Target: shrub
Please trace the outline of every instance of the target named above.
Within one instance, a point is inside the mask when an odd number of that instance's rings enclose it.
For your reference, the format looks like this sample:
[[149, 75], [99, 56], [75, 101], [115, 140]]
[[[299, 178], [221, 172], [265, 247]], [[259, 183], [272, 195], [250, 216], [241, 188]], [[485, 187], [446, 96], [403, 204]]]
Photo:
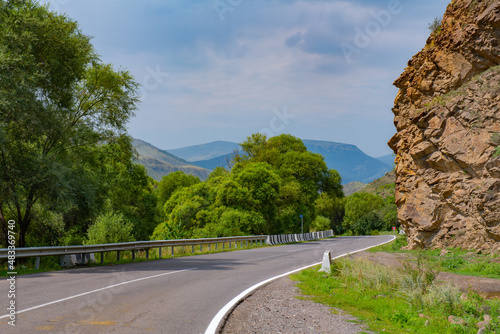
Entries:
[[440, 32], [441, 28], [441, 20], [439, 17], [435, 17], [432, 22], [428, 24], [428, 28], [431, 33], [431, 34], [438, 33]]
[[112, 212], [108, 212], [98, 217], [93, 225], [90, 226], [87, 232], [87, 238], [85, 241], [86, 245], [113, 243], [115, 243], [135, 241], [132, 232], [133, 227], [132, 223], [125, 221], [123, 215]]

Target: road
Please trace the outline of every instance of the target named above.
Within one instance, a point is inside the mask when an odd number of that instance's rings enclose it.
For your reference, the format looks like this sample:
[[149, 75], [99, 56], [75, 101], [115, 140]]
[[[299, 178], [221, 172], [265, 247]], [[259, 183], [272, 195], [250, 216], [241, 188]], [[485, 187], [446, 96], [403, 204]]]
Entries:
[[8, 325], [7, 315], [9, 282], [3, 278], [0, 284], [0, 333], [134, 333], [191, 334], [204, 333], [214, 317], [233, 298], [250, 287], [272, 277], [320, 262], [326, 250], [331, 250], [332, 257], [382, 243], [391, 239], [391, 236], [370, 236], [366, 237], [341, 237], [319, 241], [221, 253], [111, 266], [76, 269], [21, 276], [16, 276], [16, 327]]

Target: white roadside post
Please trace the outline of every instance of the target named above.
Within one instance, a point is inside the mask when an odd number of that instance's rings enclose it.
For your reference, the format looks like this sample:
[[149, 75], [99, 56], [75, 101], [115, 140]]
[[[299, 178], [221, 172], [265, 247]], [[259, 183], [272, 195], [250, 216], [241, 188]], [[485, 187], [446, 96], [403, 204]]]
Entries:
[[330, 251], [325, 251], [323, 257], [322, 266], [320, 270], [318, 271], [322, 272], [325, 272], [329, 274], [331, 273], [331, 256]]

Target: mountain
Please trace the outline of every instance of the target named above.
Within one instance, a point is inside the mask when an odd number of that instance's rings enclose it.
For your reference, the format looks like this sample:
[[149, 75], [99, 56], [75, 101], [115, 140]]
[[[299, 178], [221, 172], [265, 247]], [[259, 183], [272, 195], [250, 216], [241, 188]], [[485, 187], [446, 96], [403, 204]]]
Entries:
[[223, 141], [215, 141], [209, 143], [198, 145], [191, 146], [175, 149], [170, 149], [167, 151], [176, 156], [186, 160], [190, 162], [197, 161], [201, 161], [210, 160], [228, 154], [232, 153], [235, 149], [239, 149], [239, 144], [231, 142]]
[[[198, 176], [202, 179], [206, 178], [210, 171], [220, 166], [224, 167], [234, 151], [240, 147], [236, 142], [219, 141], [167, 151], [159, 149], [145, 142], [136, 139], [133, 144], [139, 152], [143, 164], [154, 179], [161, 179], [161, 174], [165, 175], [175, 170], [186, 170], [186, 173]], [[354, 145], [326, 141], [302, 140], [310, 152], [322, 154], [328, 167], [337, 170], [342, 178], [343, 184], [355, 181], [368, 183], [382, 176], [393, 167], [367, 155]], [[161, 162], [151, 161], [153, 158]], [[169, 165], [165, 165], [159, 162], [169, 163]]]
[[169, 152], [159, 149], [152, 145], [144, 141], [137, 139], [133, 139], [133, 145], [139, 155], [137, 162], [145, 167], [149, 176], [158, 181], [160, 181], [163, 176], [176, 171], [183, 171], [184, 173], [196, 176], [203, 180], [207, 178], [211, 171], [211, 170], [190, 164], [185, 160], [177, 157]]
[[191, 164], [204, 168], [210, 169], [212, 170], [218, 167], [227, 167], [227, 162], [231, 160], [233, 157], [234, 153], [231, 153], [220, 156], [207, 160], [196, 161], [192, 161]]
[[312, 152], [321, 154], [324, 158], [329, 168], [337, 170], [341, 174], [343, 185], [355, 181], [364, 183], [368, 183], [382, 176], [393, 168], [392, 167], [366, 154], [354, 145], [333, 142], [310, 140], [303, 140], [306, 147]]
[[394, 163], [395, 158], [394, 154], [384, 155], [386, 156], [377, 157], [376, 159], [390, 166], [392, 166]]

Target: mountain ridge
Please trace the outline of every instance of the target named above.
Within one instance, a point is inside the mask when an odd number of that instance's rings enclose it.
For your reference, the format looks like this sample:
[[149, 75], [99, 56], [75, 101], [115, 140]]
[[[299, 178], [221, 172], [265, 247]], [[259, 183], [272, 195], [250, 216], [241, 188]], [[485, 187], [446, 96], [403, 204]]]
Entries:
[[[344, 184], [355, 181], [368, 183], [382, 176], [393, 168], [389, 165], [385, 164], [381, 161], [366, 154], [355, 145], [335, 142], [305, 139], [303, 141], [308, 150], [322, 155], [329, 168], [337, 170], [340, 174]], [[170, 151], [158, 149], [154, 150], [152, 145], [143, 141], [139, 140], [135, 143], [140, 143], [144, 146], [148, 146], [146, 151], [143, 146], [140, 155], [157, 159], [179, 167], [190, 168], [190, 174], [194, 172], [201, 173], [201, 179], [206, 178], [205, 173], [218, 167], [223, 167], [227, 165], [227, 160], [230, 159], [235, 149], [239, 148], [239, 144], [233, 142], [223, 141], [216, 141], [198, 145], [188, 146]], [[156, 174], [161, 173], [161, 163], [154, 163], [155, 166], [149, 166], [150, 169]], [[147, 164], [154, 162], [151, 160], [143, 160], [144, 165], [148, 168]], [[195, 160], [191, 160], [197, 157], [210, 157], [209, 159]], [[172, 167], [164, 166], [165, 172], [171, 172]], [[177, 158], [177, 161], [165, 161], [173, 158]], [[181, 157], [177, 157], [173, 152], [183, 155]], [[194, 167], [201, 168], [200, 170], [193, 169]], [[159, 179], [156, 175], [155, 179]], [[167, 159], [164, 154], [169, 158]]]

